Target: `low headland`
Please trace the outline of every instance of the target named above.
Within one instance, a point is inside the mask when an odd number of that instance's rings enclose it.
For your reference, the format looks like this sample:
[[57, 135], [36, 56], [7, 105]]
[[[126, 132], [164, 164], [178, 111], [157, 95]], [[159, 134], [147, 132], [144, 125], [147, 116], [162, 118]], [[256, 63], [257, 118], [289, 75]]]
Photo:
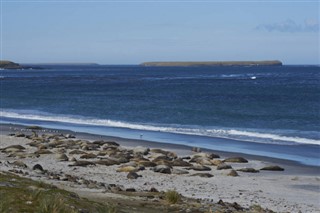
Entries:
[[13, 70], [17, 70], [34, 69], [44, 69], [41, 66], [33, 64], [32, 65], [26, 64], [21, 64], [7, 60], [0, 60], [0, 69]]
[[282, 62], [278, 60], [264, 60], [262, 61], [202, 61], [178, 62], [180, 61], [173, 62], [175, 61], [169, 62], [145, 62], [139, 65], [146, 66], [183, 66], [187, 67], [192, 66], [282, 66]]
[[83, 133], [78, 133], [66, 130], [47, 129], [37, 126], [22, 126], [3, 124], [0, 127], [1, 132], [0, 155], [0, 208], [6, 208], [15, 212], [22, 209], [25, 213], [36, 209], [43, 213], [45, 209], [57, 207], [65, 210], [60, 212], [245, 212], [317, 212], [319, 208], [318, 198], [319, 192], [319, 167], [310, 167], [282, 161], [265, 159], [259, 159], [238, 153], [228, 153], [205, 150], [178, 145], [163, 144], [141, 140], [134, 140]]
[[0, 68], [3, 69], [22, 69], [23, 67], [19, 64], [11, 61], [5, 60], [0, 60]]

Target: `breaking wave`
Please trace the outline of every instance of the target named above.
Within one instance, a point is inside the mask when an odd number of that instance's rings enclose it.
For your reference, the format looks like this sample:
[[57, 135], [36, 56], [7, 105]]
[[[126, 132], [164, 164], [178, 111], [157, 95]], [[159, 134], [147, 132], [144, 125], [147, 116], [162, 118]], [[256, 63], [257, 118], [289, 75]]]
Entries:
[[291, 136], [287, 136], [279, 134], [261, 132], [257, 132], [250, 129], [249, 131], [245, 130], [221, 128], [214, 128], [194, 126], [168, 125], [167, 126], [154, 124], [148, 124], [134, 123], [105, 119], [101, 119], [82, 117], [78, 117], [66, 115], [58, 115], [36, 111], [30, 110], [14, 110], [10, 111], [4, 110], [0, 110], [0, 117], [6, 118], [17, 119], [52, 122], [57, 122], [74, 124], [85, 125], [100, 126], [132, 129], [137, 130], [152, 131], [181, 134], [202, 136], [223, 138], [239, 140], [258, 143], [267, 143], [287, 145], [302, 144], [307, 144], [320, 145], [320, 140]]

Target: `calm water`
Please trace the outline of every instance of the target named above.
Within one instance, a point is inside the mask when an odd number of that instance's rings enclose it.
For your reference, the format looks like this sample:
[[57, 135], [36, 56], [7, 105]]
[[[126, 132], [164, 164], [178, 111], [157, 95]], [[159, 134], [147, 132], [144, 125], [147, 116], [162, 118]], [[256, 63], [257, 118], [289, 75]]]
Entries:
[[186, 142], [195, 136], [202, 136], [208, 139], [202, 146], [210, 147], [210, 138], [222, 138], [250, 142], [253, 146], [257, 144], [287, 146], [313, 146], [314, 154], [319, 154], [320, 136], [320, 83], [320, 68], [308, 66], [260, 67], [186, 67], [173, 68], [167, 67], [113, 66], [50, 66], [43, 70], [1, 70], [1, 91], [1, 122], [24, 123], [33, 123], [40, 122], [57, 126], [62, 126], [62, 121], [72, 126], [92, 130], [96, 127], [103, 128], [127, 128], [128, 132], [133, 130], [147, 132], [164, 136], [173, 133], [183, 134]]

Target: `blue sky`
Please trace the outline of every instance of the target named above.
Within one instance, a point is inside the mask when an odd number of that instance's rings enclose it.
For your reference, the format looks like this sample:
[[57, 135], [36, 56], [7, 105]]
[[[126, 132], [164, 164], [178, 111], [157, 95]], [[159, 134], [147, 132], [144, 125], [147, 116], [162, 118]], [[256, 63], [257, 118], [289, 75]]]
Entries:
[[229, 60], [265, 60], [278, 59], [287, 64], [320, 64], [319, 53], [319, 1], [288, 1], [284, 0], [258, 1], [189, 1], [185, 0], [177, 1], [163, 1], [159, 0], [149, 1], [105, 1], [101, 0], [83, 1], [36, 0], [30, 1], [2, 0], [1, 5], [2, 40], [1, 51], [1, 58], [23, 63], [56, 62], [95, 62], [103, 64], [136, 64], [146, 61], [194, 61]]

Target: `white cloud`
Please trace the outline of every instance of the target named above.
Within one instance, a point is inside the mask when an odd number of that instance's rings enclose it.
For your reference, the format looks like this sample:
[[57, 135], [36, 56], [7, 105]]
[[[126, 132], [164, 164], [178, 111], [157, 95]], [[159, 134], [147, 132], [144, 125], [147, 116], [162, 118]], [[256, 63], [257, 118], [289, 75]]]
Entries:
[[294, 21], [290, 19], [288, 19], [285, 21], [276, 23], [268, 24], [263, 24], [259, 25], [254, 29], [259, 30], [265, 30], [271, 32], [275, 32], [273, 31], [280, 32], [289, 32], [293, 33], [300, 32], [319, 32], [319, 21], [316, 19], [306, 19], [303, 24], [299, 24]]

